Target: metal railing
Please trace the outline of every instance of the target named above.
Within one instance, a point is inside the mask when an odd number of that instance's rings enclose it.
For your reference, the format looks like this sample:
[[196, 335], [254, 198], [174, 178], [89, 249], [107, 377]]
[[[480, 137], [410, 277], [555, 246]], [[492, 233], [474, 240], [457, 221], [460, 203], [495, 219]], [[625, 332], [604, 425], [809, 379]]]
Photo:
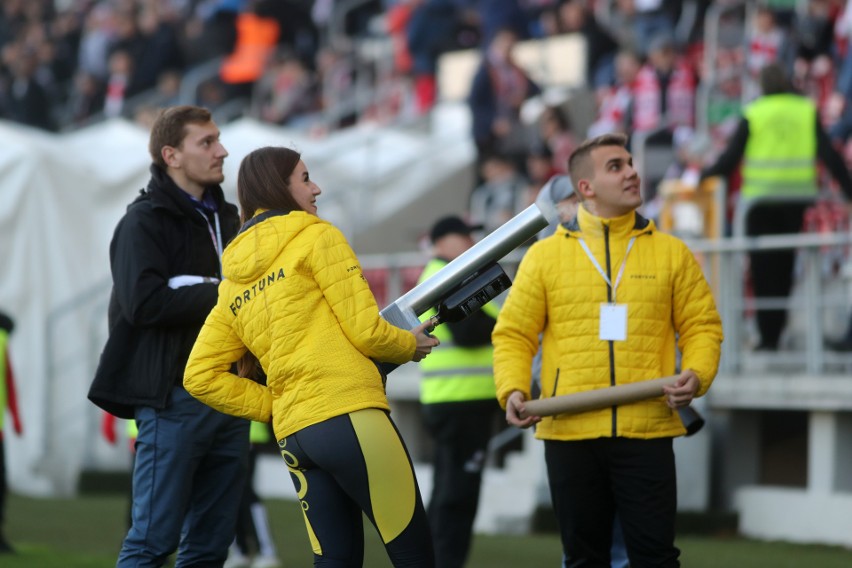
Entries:
[[[823, 294], [825, 276], [819, 256], [826, 247], [844, 247], [852, 243], [852, 236], [848, 233], [748, 236], [747, 231], [748, 216], [755, 208], [776, 205], [801, 205], [803, 209], [817, 201], [817, 196], [762, 196], [749, 198], [740, 198], [735, 209], [732, 227], [732, 238], [717, 242], [691, 243], [693, 251], [714, 254], [719, 260], [719, 271], [718, 275], [720, 306], [726, 338], [723, 350], [722, 370], [731, 373], [742, 372], [746, 352], [742, 347], [747, 344], [746, 331], [742, 325], [747, 319], [746, 315], [765, 309], [781, 309], [794, 310], [805, 317], [804, 352], [787, 351], [774, 355], [775, 359], [784, 362], [791, 369], [802, 369], [810, 374], [825, 373], [827, 360], [823, 348], [823, 312], [836, 308]], [[793, 250], [798, 251], [801, 269], [797, 284], [801, 287], [802, 302], [798, 303], [790, 298], [748, 298], [745, 293], [745, 274], [748, 254], [753, 251]], [[845, 302], [843, 308], [849, 309]]]
[[[712, 82], [715, 80], [718, 68], [720, 46], [724, 45], [729, 47], [733, 44], [741, 44], [744, 48], [746, 38], [745, 29], [750, 13], [757, 8], [754, 2], [734, 1], [726, 3], [714, 3], [707, 9], [704, 22], [704, 35], [705, 49], [704, 53], [705, 69], [705, 76], [701, 79]], [[734, 20], [739, 23], [739, 29], [733, 31], [722, 25]]]
[[[703, 261], [708, 281], [718, 283], [715, 293], [725, 332], [720, 372], [731, 375], [754, 372], [748, 366], [755, 357], [748, 343], [748, 330], [754, 310], [762, 308], [787, 308], [804, 322], [798, 345], [767, 355], [776, 365], [770, 370], [774, 375], [804, 372], [811, 375], [846, 372], [852, 369], [852, 354], [825, 352], [822, 343], [825, 329], [824, 316], [834, 314], [849, 318], [852, 284], [847, 287], [841, 274], [826, 273], [820, 260], [825, 247], [843, 247], [846, 259], [852, 244], [852, 232], [749, 237], [739, 234], [731, 238], [692, 240], [686, 241], [691, 250]], [[74, 408], [66, 407], [57, 393], [67, 373], [91, 375], [103, 345], [103, 333], [110, 283], [104, 280], [68, 302], [53, 309], [46, 320], [48, 372], [44, 402], [49, 419], [44, 442], [44, 458], [38, 467], [68, 491], [72, 473], [63, 471], [63, 458], [57, 446], [58, 440], [51, 435], [68, 416], [86, 416], [86, 428], [96, 437], [98, 410], [83, 399], [76, 400]], [[800, 256], [802, 267], [797, 282], [800, 292], [796, 297], [753, 300], [744, 293], [744, 265], [748, 252], [795, 248]], [[383, 306], [407, 292], [417, 279], [412, 276], [429, 260], [425, 252], [360, 256], [360, 261], [365, 273], [371, 273], [370, 283], [383, 290], [378, 303]], [[60, 339], [63, 328], [84, 321], [90, 337], [85, 353], [73, 353], [74, 369], [66, 363], [70, 357]], [[520, 249], [507, 256], [501, 263], [510, 276], [515, 273], [524, 251]], [[825, 293], [829, 283], [837, 284], [838, 278], [849, 290], [833, 297]], [[494, 445], [508, 443], [515, 438], [505, 433]], [[89, 411], [81, 412], [81, 405]]]
[[199, 98], [199, 91], [202, 85], [209, 81], [214, 80], [219, 74], [219, 70], [225, 57], [218, 57], [209, 60], [194, 67], [187, 71], [182, 78], [178, 95], [179, 104], [184, 105], [194, 105], [198, 104]]
[[651, 130], [634, 133], [632, 144], [634, 161], [639, 176], [643, 181], [643, 198], [647, 201], [656, 196], [659, 182], [663, 179], [666, 171], [676, 160], [676, 154], [673, 145], [673, 133], [668, 123], [668, 119], [664, 116], [659, 127]]
[[[851, 311], [852, 289], [836, 298], [824, 293], [829, 284], [842, 284], [843, 274], [826, 273], [821, 262], [822, 251], [828, 247], [851, 247], [852, 233], [770, 235], [750, 238], [741, 234], [729, 238], [692, 240], [686, 241], [691, 250], [701, 258], [707, 280], [717, 285], [714, 290], [725, 333], [720, 371], [731, 374], [745, 372], [744, 364], [755, 357], [748, 337], [755, 310], [785, 308], [802, 320], [804, 326], [791, 347], [769, 355], [778, 364], [769, 370], [780, 373], [803, 372], [817, 374], [832, 372], [852, 366], [852, 355], [825, 352], [823, 345], [825, 315]], [[749, 252], [791, 249], [798, 251], [801, 268], [794, 284], [799, 292], [795, 297], [755, 299], [745, 294], [746, 259]], [[427, 256], [421, 252], [394, 255], [366, 255], [360, 258], [364, 270], [385, 268], [383, 288], [391, 300], [406, 292], [404, 269], [425, 264]], [[510, 274], [514, 274], [523, 252], [516, 251], [500, 263]]]
[[[805, 371], [809, 374], [819, 374], [830, 371], [828, 364], [843, 363], [844, 356], [826, 357], [823, 347], [823, 315], [826, 310], [849, 309], [848, 299], [835, 303], [823, 296], [827, 278], [820, 269], [820, 256], [822, 248], [852, 245], [852, 233], [829, 234], [770, 235], [757, 237], [734, 237], [717, 241], [700, 241], [689, 243], [694, 252], [720, 258], [719, 266], [717, 302], [723, 323], [725, 338], [720, 370], [731, 375], [743, 372], [743, 362], [753, 356], [748, 340], [749, 314], [759, 309], [780, 308], [797, 311], [805, 317], [804, 349], [783, 350], [770, 356], [785, 366], [787, 372]], [[758, 300], [743, 295], [746, 254], [755, 251], [790, 250], [797, 250], [802, 260], [801, 275], [796, 284], [801, 287], [801, 302], [788, 298], [766, 298]]]

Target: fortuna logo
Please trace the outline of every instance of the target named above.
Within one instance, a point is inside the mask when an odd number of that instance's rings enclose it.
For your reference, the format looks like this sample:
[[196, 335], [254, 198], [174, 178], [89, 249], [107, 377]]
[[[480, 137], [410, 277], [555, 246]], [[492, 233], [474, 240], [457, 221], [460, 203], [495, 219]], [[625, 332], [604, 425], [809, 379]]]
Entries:
[[274, 270], [265, 277], [260, 279], [250, 288], [245, 289], [241, 295], [235, 296], [234, 301], [230, 304], [230, 308], [235, 316], [242, 306], [247, 303], [256, 296], [260, 292], [264, 291], [265, 287], [272, 284], [277, 280], [281, 280], [285, 278], [283, 268], [279, 268], [276, 274]]

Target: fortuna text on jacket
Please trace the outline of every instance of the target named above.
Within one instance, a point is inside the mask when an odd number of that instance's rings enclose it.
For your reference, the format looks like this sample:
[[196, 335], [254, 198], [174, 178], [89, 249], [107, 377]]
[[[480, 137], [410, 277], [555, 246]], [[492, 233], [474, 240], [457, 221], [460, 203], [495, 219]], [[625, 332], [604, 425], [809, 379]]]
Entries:
[[279, 268], [276, 274], [274, 270], [265, 277], [260, 279], [250, 288], [245, 289], [241, 294], [234, 297], [234, 302], [229, 305], [232, 312], [235, 317], [243, 304], [249, 302], [252, 298], [256, 297], [258, 293], [263, 291], [267, 284], [271, 285], [277, 280], [285, 279], [284, 268]]

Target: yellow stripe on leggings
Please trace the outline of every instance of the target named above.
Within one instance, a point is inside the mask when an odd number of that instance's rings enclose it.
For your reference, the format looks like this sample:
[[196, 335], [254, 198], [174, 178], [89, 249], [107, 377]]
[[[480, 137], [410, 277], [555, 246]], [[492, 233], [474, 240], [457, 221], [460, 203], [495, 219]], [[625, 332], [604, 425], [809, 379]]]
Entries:
[[300, 506], [302, 510], [306, 527], [313, 552], [317, 555], [323, 555], [322, 547], [313, 528], [307, 513], [309, 507], [309, 503], [305, 498], [308, 489], [307, 480], [303, 472], [299, 468], [299, 462], [298, 458], [286, 449], [286, 439], [278, 442], [280, 452], [290, 474], [295, 488]]
[[307, 530], [313, 553], [322, 557], [323, 553], [322, 547], [311, 524], [306, 511], [303, 505], [303, 514]]
[[414, 477], [407, 455], [400, 439], [384, 411], [376, 409], [366, 409], [349, 414], [366, 462], [369, 490], [375, 521], [383, 542], [388, 543], [398, 536], [409, 524], [413, 516], [416, 500], [415, 493], [416, 489]]

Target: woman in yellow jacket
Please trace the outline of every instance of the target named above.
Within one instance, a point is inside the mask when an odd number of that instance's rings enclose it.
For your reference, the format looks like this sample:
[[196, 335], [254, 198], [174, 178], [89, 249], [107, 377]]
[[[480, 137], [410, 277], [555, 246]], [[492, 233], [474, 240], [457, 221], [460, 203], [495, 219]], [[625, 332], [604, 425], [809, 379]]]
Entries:
[[[434, 563], [428, 524], [410, 458], [390, 415], [379, 361], [397, 364], [423, 359], [439, 341], [426, 334], [427, 322], [407, 332], [383, 320], [356, 257], [340, 230], [317, 217], [316, 199], [320, 192], [297, 151], [267, 146], [245, 156], [238, 173], [237, 192], [244, 226], [223, 253], [223, 275], [217, 304], [207, 318], [188, 361], [183, 384], [192, 395], [221, 412], [271, 424], [302, 506], [316, 566], [361, 566], [363, 561], [363, 512], [375, 524], [395, 567], [432, 567]], [[258, 362], [267, 377], [266, 387], [250, 379]], [[230, 371], [239, 360], [239, 376]]]

